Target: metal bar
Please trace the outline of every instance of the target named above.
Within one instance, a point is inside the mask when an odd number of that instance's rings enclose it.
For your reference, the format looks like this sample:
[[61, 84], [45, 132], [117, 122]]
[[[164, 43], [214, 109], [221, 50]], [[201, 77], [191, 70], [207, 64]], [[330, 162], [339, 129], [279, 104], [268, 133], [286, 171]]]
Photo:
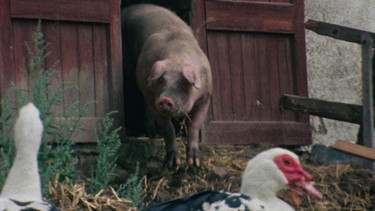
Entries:
[[363, 104], [362, 125], [363, 129], [363, 144], [368, 147], [373, 148], [375, 144], [373, 140], [374, 128], [373, 115], [374, 117], [373, 110], [373, 96], [372, 91], [373, 93], [372, 86], [373, 86], [372, 79], [372, 68], [373, 50], [372, 45], [373, 47], [373, 36], [369, 33], [362, 33], [361, 37], [362, 57], [362, 85], [363, 91], [362, 89], [363, 94], [362, 98]]

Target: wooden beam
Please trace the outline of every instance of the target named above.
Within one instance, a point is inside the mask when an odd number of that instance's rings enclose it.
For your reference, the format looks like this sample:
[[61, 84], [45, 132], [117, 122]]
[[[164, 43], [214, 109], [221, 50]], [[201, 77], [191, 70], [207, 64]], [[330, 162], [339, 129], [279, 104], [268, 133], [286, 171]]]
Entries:
[[298, 112], [307, 113], [313, 115], [331, 119], [353, 123], [358, 124], [362, 124], [362, 106], [358, 105], [336, 102], [297, 96], [284, 94], [280, 100], [280, 104], [281, 108]]
[[368, 159], [375, 161], [375, 150], [367, 147], [355, 144], [350, 143], [345, 141], [340, 140], [333, 145], [332, 144], [332, 148], [339, 150], [344, 152], [362, 157]]
[[[367, 33], [374, 38], [375, 38], [375, 33], [373, 33], [348, 27], [332, 24], [313, 20], [309, 20], [305, 23], [305, 27], [310, 30], [313, 31], [318, 34], [331, 37], [337, 39], [349, 42], [360, 44], [362, 44], [362, 35], [363, 33]], [[375, 47], [374, 44], [373, 42], [373, 47]]]
[[294, 33], [296, 21], [296, 8], [291, 4], [268, 4], [249, 1], [214, 1], [205, 1], [206, 13], [206, 28], [210, 30], [240, 31], [253, 32], [273, 32], [287, 34]]
[[372, 45], [373, 47], [373, 38], [371, 34], [367, 33], [363, 33], [361, 37], [362, 41], [361, 40], [362, 54], [362, 101], [363, 105], [362, 116], [362, 128], [363, 126], [362, 137], [363, 145], [369, 147], [374, 148], [375, 144], [373, 140], [374, 128], [373, 100], [373, 85], [372, 76], [373, 72], [372, 68], [373, 50]]
[[[78, 1], [68, 0], [61, 1], [39, 0], [30, 1], [28, 0], [11, 0], [10, 3], [11, 3], [10, 14], [11, 18], [32, 19], [52, 20], [61, 21], [88, 22], [105, 23], [109, 23], [114, 15], [110, 9], [111, 4], [107, 1], [102, 1], [82, 0]], [[42, 10], [44, 12], [39, 12]]]

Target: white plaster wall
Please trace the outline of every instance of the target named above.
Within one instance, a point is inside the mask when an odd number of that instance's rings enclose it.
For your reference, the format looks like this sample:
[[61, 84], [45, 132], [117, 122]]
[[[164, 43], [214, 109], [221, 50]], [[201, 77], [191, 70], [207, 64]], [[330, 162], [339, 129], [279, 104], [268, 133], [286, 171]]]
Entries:
[[[324, 36], [318, 35], [306, 29], [307, 66], [308, 72], [308, 77], [309, 97], [348, 103], [361, 104], [361, 94], [362, 90], [361, 79], [361, 50], [359, 45], [337, 40]], [[311, 19], [350, 27], [375, 32], [375, 0], [305, 0], [305, 10], [306, 20]], [[311, 116], [311, 122], [313, 129], [313, 144], [321, 144], [330, 145], [334, 143], [339, 139], [355, 142], [357, 138], [358, 125]]]

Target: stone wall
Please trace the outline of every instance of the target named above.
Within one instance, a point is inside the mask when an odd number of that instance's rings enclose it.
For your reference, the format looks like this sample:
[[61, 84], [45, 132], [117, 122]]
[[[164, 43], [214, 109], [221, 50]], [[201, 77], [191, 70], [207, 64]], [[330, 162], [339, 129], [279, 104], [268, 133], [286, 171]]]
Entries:
[[[306, 30], [307, 63], [308, 75], [309, 97], [348, 103], [361, 104], [362, 87], [361, 82], [361, 50], [359, 45], [337, 40], [324, 36], [318, 35], [313, 32]], [[373, 0], [305, 0], [305, 10], [306, 20], [311, 19], [350, 27], [375, 32], [375, 5]], [[311, 116], [311, 121], [313, 129], [313, 144], [319, 144], [330, 145], [334, 143], [339, 139], [355, 142], [357, 138], [358, 125]]]

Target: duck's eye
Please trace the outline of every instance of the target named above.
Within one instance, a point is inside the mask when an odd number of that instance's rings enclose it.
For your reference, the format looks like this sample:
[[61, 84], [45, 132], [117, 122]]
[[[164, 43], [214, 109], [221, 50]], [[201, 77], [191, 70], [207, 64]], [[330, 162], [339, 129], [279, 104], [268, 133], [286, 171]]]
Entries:
[[291, 161], [287, 159], [285, 159], [284, 158], [283, 163], [288, 166], [291, 164]]

